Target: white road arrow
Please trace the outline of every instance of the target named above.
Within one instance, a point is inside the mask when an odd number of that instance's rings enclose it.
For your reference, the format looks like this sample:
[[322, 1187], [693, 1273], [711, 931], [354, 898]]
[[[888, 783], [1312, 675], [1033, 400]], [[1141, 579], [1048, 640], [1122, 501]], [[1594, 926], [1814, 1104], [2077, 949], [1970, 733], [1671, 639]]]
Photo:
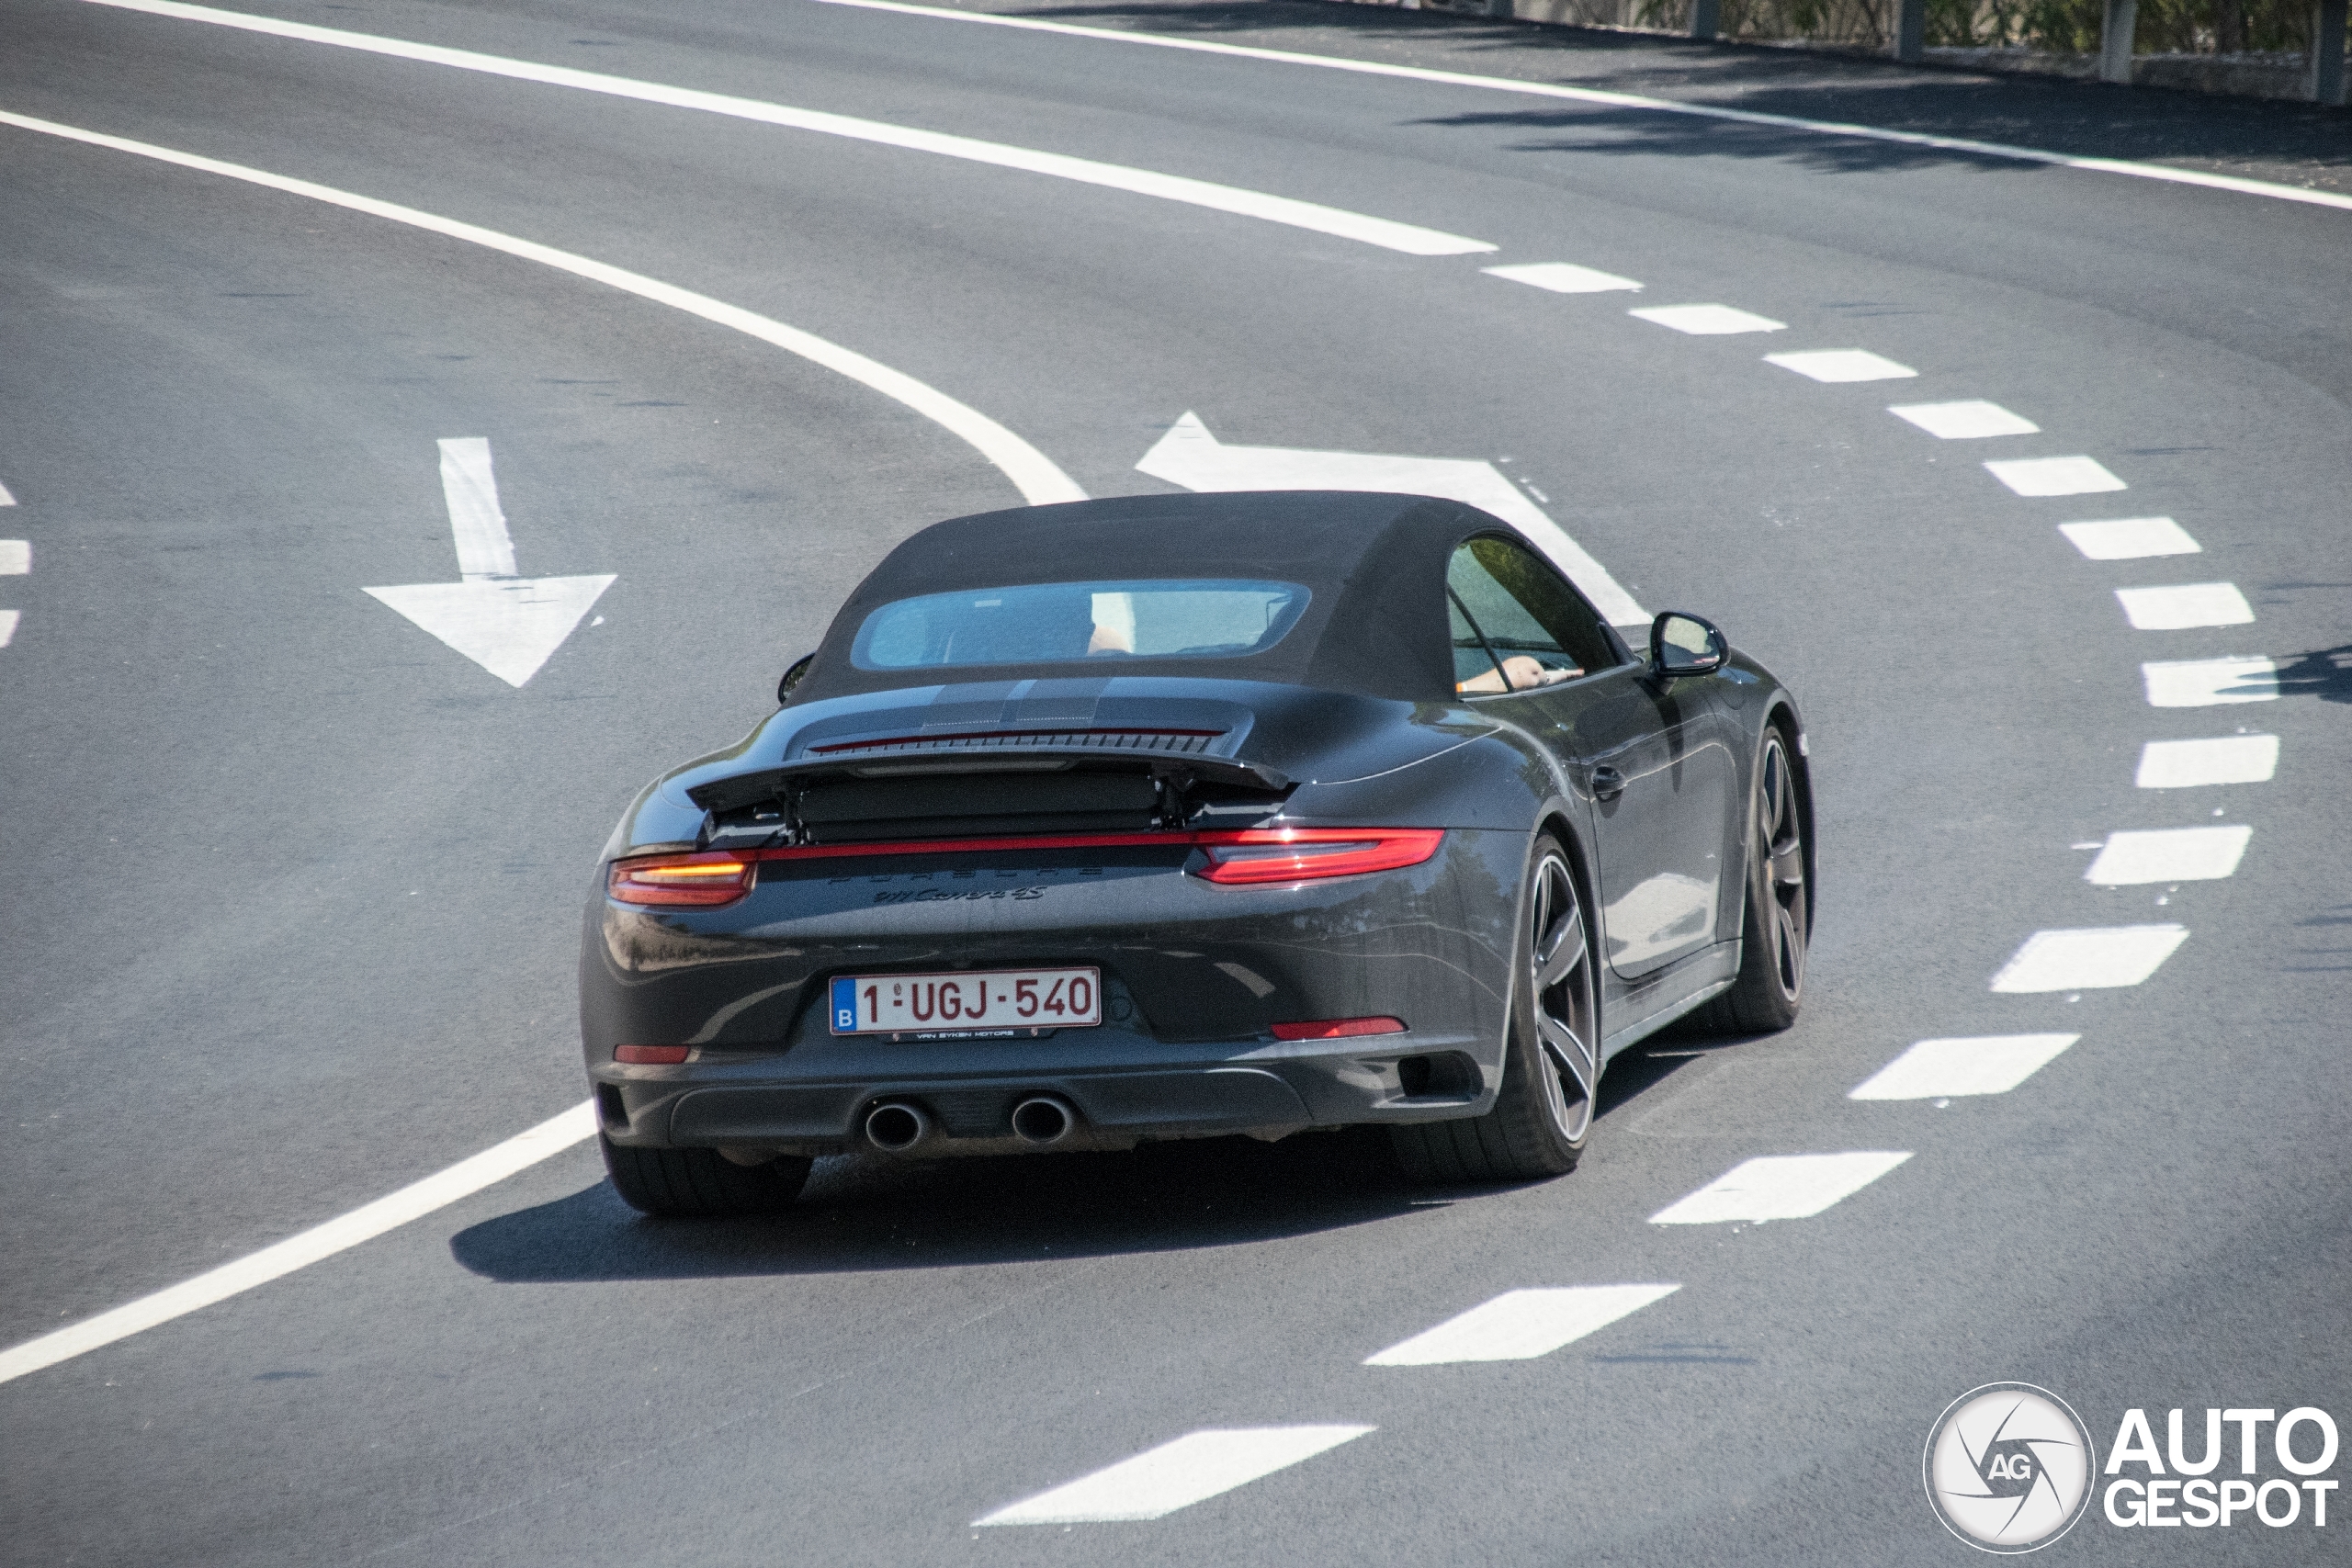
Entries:
[[616, 578], [614, 574], [534, 579], [518, 577], [514, 545], [498, 502], [488, 439], [472, 437], [440, 440], [441, 475], [458, 555], [461, 581], [368, 588], [364, 591], [508, 683], [520, 689], [543, 665]]
[[1647, 626], [1650, 617], [1611, 575], [1492, 465], [1487, 461], [1225, 445], [1218, 441], [1193, 412], [1187, 412], [1136, 465], [1139, 471], [1193, 491], [1301, 490], [1399, 492], [1443, 497], [1478, 507], [1517, 526], [1551, 558], [1613, 626]]

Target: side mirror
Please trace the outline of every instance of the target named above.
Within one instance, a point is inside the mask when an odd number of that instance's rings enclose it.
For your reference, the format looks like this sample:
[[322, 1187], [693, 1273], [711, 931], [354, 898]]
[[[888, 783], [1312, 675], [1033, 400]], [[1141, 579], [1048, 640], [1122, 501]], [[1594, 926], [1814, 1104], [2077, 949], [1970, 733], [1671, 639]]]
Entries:
[[1653, 622], [1650, 636], [1650, 660], [1653, 672], [1662, 677], [1702, 676], [1722, 669], [1728, 657], [1727, 644], [1718, 627], [1703, 618], [1685, 613], [1669, 611], [1659, 614]]
[[780, 679], [776, 690], [776, 699], [780, 707], [789, 702], [792, 693], [804, 679], [812, 666], [815, 655], [812, 653], [802, 657], [791, 664]]

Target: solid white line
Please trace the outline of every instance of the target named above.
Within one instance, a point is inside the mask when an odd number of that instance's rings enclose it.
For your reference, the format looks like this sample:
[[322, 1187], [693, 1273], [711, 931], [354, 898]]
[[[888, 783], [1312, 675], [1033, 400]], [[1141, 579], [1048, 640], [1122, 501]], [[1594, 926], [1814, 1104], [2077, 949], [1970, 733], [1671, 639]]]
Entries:
[[2239, 589], [2230, 581], [2194, 584], [2120, 589], [2114, 591], [2134, 629], [2168, 630], [2248, 624], [2256, 617]]
[[2080, 1038], [2075, 1034], [2050, 1033], [1983, 1037], [1920, 1040], [1848, 1094], [1849, 1099], [1860, 1100], [1900, 1100], [1964, 1097], [2008, 1092]]
[[1777, 1219], [1801, 1218], [1818, 1214], [1912, 1157], [1909, 1151], [1857, 1151], [1844, 1153], [1751, 1158], [1650, 1217], [1650, 1223], [1660, 1224], [1698, 1224], [1741, 1222], [1759, 1224]]
[[1887, 412], [1943, 440], [1973, 439], [2039, 433], [2041, 427], [1995, 403], [1980, 400], [1891, 406]]
[[2121, 559], [2199, 553], [2202, 547], [2169, 516], [2059, 524], [2059, 531], [2070, 540], [2086, 558], [2097, 560]]
[[561, 250], [400, 205], [256, 169], [1, 110], [0, 123], [220, 175], [396, 221], [536, 262], [664, 304], [752, 336], [851, 378], [931, 420], [967, 442], [1001, 471], [1032, 505], [1086, 499], [1083, 491], [1040, 452], [998, 423], [924, 383], [815, 335], [711, 298]]
[[2012, 145], [1652, 98], [1627, 94], [1195, 39], [877, 0], [815, 0], [824, 4], [1125, 43], [1261, 60], [1268, 62], [1808, 131], [1825, 135], [1897, 143], [2248, 194], [2270, 198], [2352, 210], [2352, 197], [2132, 161], [2084, 157]]
[[2221, 825], [2173, 829], [2115, 831], [2085, 873], [2086, 880], [2098, 886], [2133, 886], [2227, 878], [2234, 874], [2253, 831], [2249, 826]]
[[1512, 1290], [1364, 1359], [1366, 1366], [1417, 1366], [1539, 1359], [1678, 1291], [1679, 1284], [1642, 1284]]
[[0, 649], [9, 645], [17, 628], [20, 618], [19, 610], [0, 610]]
[[593, 1136], [597, 1129], [593, 1101], [585, 1101], [503, 1142], [354, 1211], [175, 1285], [0, 1352], [0, 1382], [11, 1381], [194, 1312], [328, 1258], [477, 1192]]
[[2184, 941], [2188, 931], [2176, 923], [2123, 927], [2034, 931], [1994, 977], [1990, 988], [1998, 993], [2024, 994], [2132, 987], [2146, 981]]
[[2026, 497], [2051, 497], [2118, 491], [2128, 488], [2125, 483], [2087, 455], [2040, 458], [1988, 461], [1983, 466], [2015, 493]]
[[1611, 274], [1567, 263], [1542, 263], [1481, 268], [1485, 274], [1557, 293], [1588, 293], [1625, 290], [1639, 291], [1645, 287], [1640, 282]]
[[29, 573], [31, 556], [29, 540], [0, 539], [0, 575], [23, 575]]
[[1323, 1425], [1197, 1431], [974, 1520], [974, 1527], [1059, 1524], [1155, 1519], [1299, 1462], [1377, 1429], [1368, 1426]]
[[440, 439], [440, 473], [462, 578], [469, 581], [518, 577], [514, 548], [508, 525], [498, 502], [490, 446], [486, 437]]
[[1785, 330], [1785, 323], [1721, 304], [1708, 303], [1678, 306], [1645, 308], [1628, 310], [1632, 316], [1691, 335], [1720, 335]]
[[1865, 350], [1802, 351], [1764, 355], [1765, 362], [1791, 370], [1822, 383], [1848, 383], [1917, 377], [1917, 370]]
[[182, 3], [178, 0], [89, 0], [92, 4], [366, 52], [735, 118], [1056, 177], [1306, 229], [1416, 255], [1450, 255], [1496, 251], [1494, 244], [1417, 226], [1203, 180], [778, 104]]
[[2268, 658], [2225, 658], [2214, 660], [2143, 662], [2141, 667], [2148, 704], [2160, 707], [2188, 707], [2270, 701], [2278, 698], [2276, 662]]
[[2138, 787], [2162, 789], [2268, 781], [2274, 777], [2279, 753], [2279, 739], [2270, 735], [2247, 735], [2236, 737], [2145, 742], [2135, 779]]

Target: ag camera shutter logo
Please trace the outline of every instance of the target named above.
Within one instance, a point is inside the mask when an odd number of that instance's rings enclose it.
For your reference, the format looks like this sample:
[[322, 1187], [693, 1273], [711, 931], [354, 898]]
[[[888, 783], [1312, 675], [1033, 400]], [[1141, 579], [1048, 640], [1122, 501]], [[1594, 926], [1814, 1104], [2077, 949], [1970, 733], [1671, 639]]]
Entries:
[[2001, 1382], [1969, 1391], [1947, 1408], [1931, 1429], [1923, 1453], [1923, 1477], [1928, 1497], [1939, 1519], [1959, 1539], [1983, 1551], [2007, 1555], [2033, 1551], [2064, 1535], [2084, 1514], [2091, 1496], [2096, 1458], [2087, 1429], [2073, 1410], [2056, 1395], [2035, 1385]]

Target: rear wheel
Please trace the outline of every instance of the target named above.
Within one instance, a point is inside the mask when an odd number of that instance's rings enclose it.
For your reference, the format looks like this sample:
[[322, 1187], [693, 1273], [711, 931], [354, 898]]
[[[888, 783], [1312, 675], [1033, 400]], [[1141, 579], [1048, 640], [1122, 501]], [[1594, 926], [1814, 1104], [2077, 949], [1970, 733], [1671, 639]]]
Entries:
[[1392, 1145], [1408, 1175], [1429, 1181], [1522, 1180], [1559, 1175], [1574, 1169], [1584, 1149], [1592, 1118], [1600, 1070], [1600, 1016], [1590, 941], [1576, 879], [1564, 847], [1549, 834], [1540, 837], [1522, 906], [1525, 912], [1502, 1084], [1495, 1106], [1482, 1117], [1392, 1127]]
[[753, 1166], [738, 1165], [709, 1148], [659, 1149], [619, 1146], [600, 1133], [599, 1141], [613, 1187], [628, 1205], [647, 1214], [675, 1217], [720, 1217], [774, 1213], [789, 1207], [804, 1185], [813, 1162], [806, 1157], [784, 1156]]
[[1757, 766], [1746, 892], [1741, 966], [1732, 987], [1709, 1003], [1696, 1020], [1701, 1028], [1719, 1032], [1759, 1033], [1779, 1032], [1792, 1026], [1800, 1010], [1811, 919], [1802, 813], [1785, 742], [1779, 729], [1768, 729]]

